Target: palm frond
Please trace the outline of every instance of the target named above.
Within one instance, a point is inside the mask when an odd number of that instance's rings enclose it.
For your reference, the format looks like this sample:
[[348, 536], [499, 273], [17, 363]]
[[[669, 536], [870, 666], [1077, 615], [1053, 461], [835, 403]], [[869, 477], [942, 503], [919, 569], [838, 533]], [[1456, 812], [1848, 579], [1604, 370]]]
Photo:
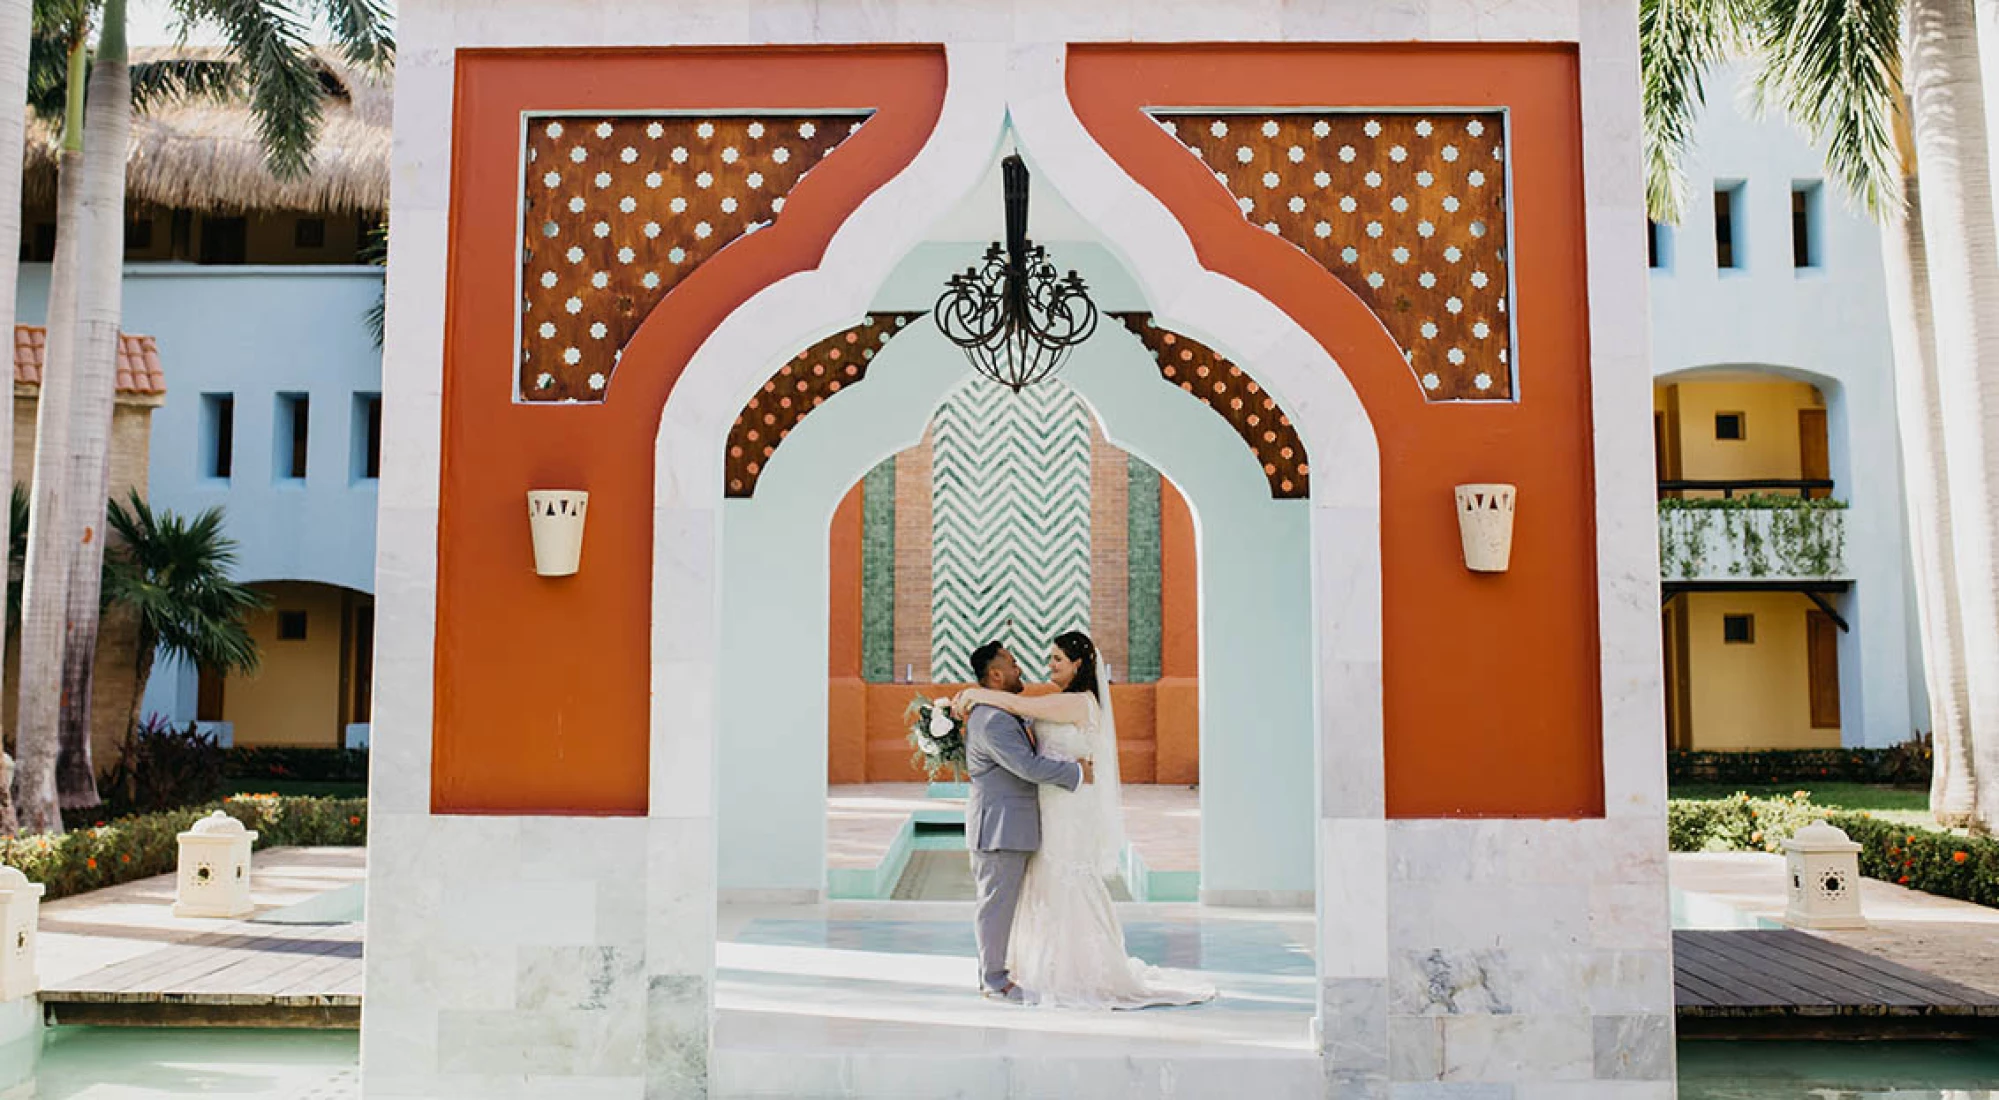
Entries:
[[139, 621], [142, 646], [158, 646], [168, 658], [223, 672], [254, 672], [259, 661], [256, 646], [244, 623], [248, 615], [266, 605], [263, 596], [229, 576], [236, 560], [236, 543], [225, 535], [222, 509], [212, 507], [188, 519], [171, 512], [156, 512], [134, 491], [125, 502], [110, 503], [108, 524], [118, 539], [106, 555], [104, 587], [112, 603], [131, 609]]
[[175, 8], [185, 23], [213, 26], [227, 39], [231, 53], [240, 64], [269, 172], [282, 181], [303, 175], [309, 170], [311, 157], [323, 116], [321, 71], [306, 36], [307, 27], [288, 6], [260, 0], [175, 0]]
[[158, 60], [136, 61], [129, 63], [133, 105], [136, 112], [143, 114], [159, 106], [174, 105], [197, 99], [225, 101], [240, 95], [243, 89], [243, 76], [240, 66], [229, 60], [192, 58], [163, 58]]
[[1682, 162], [1692, 144], [1698, 117], [1705, 100], [1704, 77], [1739, 40], [1752, 0], [1641, 0], [1639, 11], [1641, 89], [1647, 205], [1654, 220], [1670, 223], [1678, 221], [1684, 185]]
[[1828, 172], [1847, 195], [1874, 215], [1901, 201], [1901, 171], [1894, 138], [1894, 121], [1901, 92], [1901, 0], [1759, 0], [1758, 18], [1751, 34], [1760, 65], [1752, 84], [1754, 101], [1765, 109], [1776, 107], [1825, 147]]
[[378, 0], [318, 0], [318, 5], [348, 61], [377, 70], [385, 70], [393, 64], [395, 48], [392, 13], [388, 5]]

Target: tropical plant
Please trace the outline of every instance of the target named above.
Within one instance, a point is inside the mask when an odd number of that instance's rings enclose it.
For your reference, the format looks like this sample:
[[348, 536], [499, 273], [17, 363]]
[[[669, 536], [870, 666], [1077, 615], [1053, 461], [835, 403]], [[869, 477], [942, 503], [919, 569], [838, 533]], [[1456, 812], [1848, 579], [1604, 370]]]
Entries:
[[[1999, 270], [1994, 270], [1995, 228], [1971, 0], [1640, 0], [1648, 196], [1654, 217], [1671, 221], [1677, 214], [1679, 171], [1702, 101], [1702, 77], [1721, 59], [1738, 53], [1750, 63], [1755, 101], [1781, 110], [1823, 146], [1829, 176], [1881, 223], [1891, 305], [1903, 447], [1916, 550], [1914, 562], [1938, 757], [1934, 811], [1944, 820], [1999, 819], [1999, 648], [1999, 525], [1985, 502], [1999, 470], [1999, 435], [1983, 426], [1999, 413]], [[1964, 650], [1971, 638], [1988, 649], [1974, 658]]]
[[107, 603], [129, 609], [137, 620], [136, 679], [124, 740], [130, 744], [138, 729], [143, 699], [158, 655], [218, 673], [249, 673], [258, 667], [258, 652], [244, 622], [248, 615], [266, 604], [262, 595], [230, 578], [237, 545], [223, 533], [224, 516], [221, 508], [210, 508], [189, 519], [168, 511], [156, 512], [133, 490], [125, 503], [110, 503], [109, 524], [120, 541], [106, 558], [103, 582]]
[[130, 730], [116, 762], [102, 777], [102, 787], [107, 793], [107, 802], [118, 813], [144, 813], [169, 810], [219, 799], [226, 781], [224, 770], [225, 750], [213, 736], [192, 723], [178, 728], [156, 714], [149, 716]]
[[[87, 60], [79, 43], [91, 9], [89, 0], [44, 0], [53, 24], [72, 30], [64, 83], [67, 111], [58, 191], [77, 195], [74, 203], [58, 202], [58, 252], [52, 278], [47, 375], [41, 397], [24, 609], [22, 694], [17, 741], [23, 757], [17, 782], [30, 828], [60, 830], [59, 806], [92, 806], [97, 800], [90, 754], [90, 674], [94, 666], [103, 540], [101, 519], [87, 504], [105, 496], [122, 278], [124, 174], [134, 88], [124, 45], [125, 0], [103, 0], [97, 9], [100, 45], [88, 71], [87, 108], [80, 109]], [[186, 65], [146, 88], [208, 94], [235, 86], [250, 102], [270, 172], [286, 178], [308, 171], [326, 93], [300, 11], [282, 0], [174, 0], [182, 24], [214, 28], [228, 41], [229, 71]], [[380, 0], [316, 0], [311, 9], [326, 20], [347, 59], [358, 64], [385, 67], [394, 57], [390, 17]], [[77, 149], [83, 150], [85, 183], [71, 184]]]
[[[0, 0], [0, 164], [19, 164], [25, 147], [25, 114], [18, 106], [26, 99], [34, 12], [31, 0]], [[0, 241], [11, 242], [20, 239], [21, 173], [11, 170], [0, 173]], [[8, 247], [0, 257], [0, 334], [13, 332], [19, 255]], [[12, 485], [13, 425], [13, 387], [9, 384], [0, 395], [0, 484]], [[0, 834], [11, 835], [17, 826], [11, 787], [12, 758], [0, 749]], [[5, 634], [0, 632], [0, 665], [4, 665]], [[10, 546], [14, 527], [10, 524], [7, 533]]]

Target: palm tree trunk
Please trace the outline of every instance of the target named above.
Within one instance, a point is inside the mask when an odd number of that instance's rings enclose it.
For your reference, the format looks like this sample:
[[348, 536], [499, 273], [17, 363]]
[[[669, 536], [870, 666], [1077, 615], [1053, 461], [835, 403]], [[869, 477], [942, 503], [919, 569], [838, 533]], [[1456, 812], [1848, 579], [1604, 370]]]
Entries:
[[1965, 651], [1966, 712], [1971, 736], [1971, 768], [1979, 820], [1989, 827], [1999, 820], [1999, 517], [1992, 495], [1999, 487], [1999, 237], [1995, 220], [1972, 0], [1910, 0], [1907, 10], [1906, 80], [1912, 98], [1912, 127], [1923, 191], [1920, 217], [1935, 328], [1936, 372], [1948, 500], [1954, 509], [1948, 523]]
[[[155, 663], [159, 639], [142, 625], [138, 632], [134, 679], [135, 687], [121, 743], [121, 753], [129, 761], [142, 715], [144, 698]], [[136, 799], [137, 791], [129, 788], [114, 793], [114, 797], [129, 805]], [[129, 783], [133, 773], [128, 767], [120, 770]]]
[[122, 302], [125, 176], [131, 121], [131, 91], [125, 39], [125, 0], [105, 0], [99, 44], [89, 78], [81, 225], [83, 245], [77, 287], [77, 352], [72, 425], [65, 491], [70, 503], [66, 635], [62, 666], [61, 741], [58, 771], [59, 802], [65, 810], [99, 805], [91, 747], [92, 685], [99, 625], [111, 430], [115, 403], [115, 369]]
[[[0, 106], [0, 164], [20, 164], [25, 142], [25, 103], [30, 39], [33, 13], [31, 0], [0, 0]], [[11, 335], [15, 322], [15, 303], [18, 268], [17, 245], [21, 235], [21, 173], [0, 171], [0, 333]], [[0, 491], [11, 492], [13, 481], [13, 387], [10, 381], [0, 388]], [[0, 749], [0, 835], [13, 835], [17, 826], [10, 784], [5, 777], [12, 767], [11, 758]], [[0, 667], [4, 667], [6, 631], [0, 629]], [[11, 536], [8, 526], [11, 516], [0, 517], [0, 535]], [[12, 545], [7, 539], [0, 539], [0, 546]]]
[[76, 284], [82, 180], [82, 93], [86, 53], [80, 38], [70, 54], [69, 101], [62, 154], [58, 163], [58, 237], [51, 277], [44, 370], [38, 395], [27, 556], [24, 567], [17, 732], [18, 765], [14, 779], [14, 800], [22, 829], [32, 832], [61, 832], [56, 773], [60, 747], [60, 696], [67, 572], [64, 476], [67, 453], [76, 333]]
[[1925, 253], [1920, 224], [1921, 202], [1918, 179], [1912, 172], [1904, 177], [1905, 208], [1890, 208], [1880, 229], [1894, 348], [1898, 414], [1918, 619], [1924, 648], [1924, 671], [1930, 706], [1933, 761], [1930, 810], [1941, 824], [1964, 827], [1976, 818], [1976, 792], [1971, 765], [1962, 627], [1951, 543], [1951, 515], [1947, 469], [1942, 451], [1941, 396], [1935, 372], [1935, 341]]

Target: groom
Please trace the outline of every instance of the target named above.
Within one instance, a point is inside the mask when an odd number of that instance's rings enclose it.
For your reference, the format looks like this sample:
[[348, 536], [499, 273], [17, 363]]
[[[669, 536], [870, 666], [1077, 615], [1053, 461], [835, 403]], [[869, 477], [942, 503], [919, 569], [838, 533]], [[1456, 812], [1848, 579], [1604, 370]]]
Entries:
[[[1089, 764], [1041, 757], [1025, 721], [991, 706], [977, 706], [966, 719], [966, 761], [970, 784], [966, 828], [977, 892], [975, 931], [984, 995], [1018, 1004], [1030, 1000], [1029, 994], [1010, 980], [1007, 967], [1008, 945], [1029, 857], [1041, 846], [1038, 784], [1053, 784], [1070, 791], [1091, 780]], [[1014, 657], [996, 640], [973, 651], [970, 665], [980, 687], [1017, 694], [1023, 690], [1022, 674]]]

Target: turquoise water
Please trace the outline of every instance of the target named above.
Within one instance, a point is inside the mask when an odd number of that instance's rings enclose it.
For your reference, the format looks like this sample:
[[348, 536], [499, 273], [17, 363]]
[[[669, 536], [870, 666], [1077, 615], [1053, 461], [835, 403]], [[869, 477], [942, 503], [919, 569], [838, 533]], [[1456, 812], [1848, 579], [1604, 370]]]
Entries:
[[[208, 1096], [245, 1100], [355, 1100], [358, 1096], [358, 1036], [350, 1031], [203, 1030], [63, 1027], [48, 1031], [36, 1079], [35, 1100], [163, 1100], [170, 1097]], [[1680, 1100], [1999, 1100], [1999, 1043], [1736, 1042], [1703, 1040], [1680, 1043]]]
[[157, 1100], [169, 1097], [207, 1096], [243, 1100], [356, 1100], [358, 1096], [358, 1034], [351, 1031], [304, 1031], [58, 1027], [46, 1033], [36, 1076], [35, 1100]]
[[1938, 1100], [1999, 1100], [1999, 1042], [1796, 1042], [1702, 1041], [1679, 1043], [1680, 1100]]

